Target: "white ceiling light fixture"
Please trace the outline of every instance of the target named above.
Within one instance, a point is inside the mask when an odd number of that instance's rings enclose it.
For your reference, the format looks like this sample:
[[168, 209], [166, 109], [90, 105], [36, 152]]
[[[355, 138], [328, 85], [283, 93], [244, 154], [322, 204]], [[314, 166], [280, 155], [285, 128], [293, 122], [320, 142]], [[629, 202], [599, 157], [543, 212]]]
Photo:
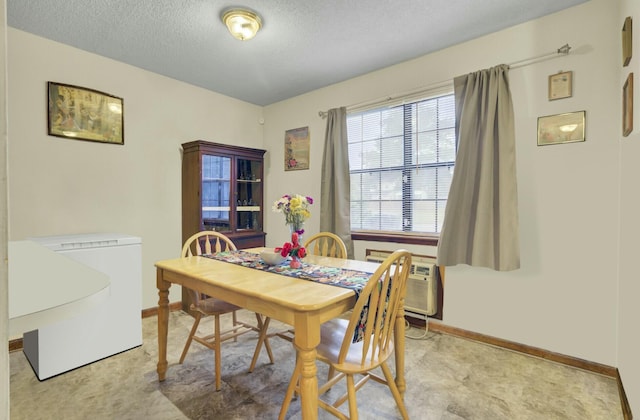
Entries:
[[260, 17], [257, 13], [245, 9], [235, 8], [224, 10], [221, 16], [222, 20], [232, 35], [236, 38], [242, 41], [252, 39], [260, 29], [262, 25], [262, 21]]

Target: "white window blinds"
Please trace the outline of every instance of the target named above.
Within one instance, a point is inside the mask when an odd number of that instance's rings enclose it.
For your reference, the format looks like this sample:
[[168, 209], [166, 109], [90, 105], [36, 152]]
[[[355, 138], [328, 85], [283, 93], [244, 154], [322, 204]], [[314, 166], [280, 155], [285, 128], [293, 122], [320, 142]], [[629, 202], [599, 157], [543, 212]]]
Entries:
[[387, 108], [374, 109], [348, 115], [347, 121], [351, 186], [351, 230], [356, 231], [439, 233], [441, 228], [456, 154], [454, 97], [450, 94]]

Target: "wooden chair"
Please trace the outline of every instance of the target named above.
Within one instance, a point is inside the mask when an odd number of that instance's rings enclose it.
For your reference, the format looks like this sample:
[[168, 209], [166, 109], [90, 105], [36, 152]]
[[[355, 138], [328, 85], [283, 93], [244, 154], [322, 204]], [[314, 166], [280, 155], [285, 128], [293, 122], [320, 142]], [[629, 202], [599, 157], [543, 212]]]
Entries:
[[337, 258], [347, 258], [347, 249], [342, 239], [338, 236], [330, 232], [320, 232], [314, 235], [313, 235], [305, 242], [304, 246], [308, 253], [314, 255], [325, 256]]
[[[396, 385], [391, 371], [386, 362], [393, 353], [394, 347], [394, 331], [397, 315], [404, 302], [407, 278], [411, 267], [411, 254], [405, 250], [398, 250], [391, 254], [378, 268], [360, 294], [349, 320], [335, 319], [323, 324], [321, 328], [321, 341], [317, 349], [317, 359], [329, 365], [329, 377], [327, 382], [319, 388], [318, 395], [322, 395], [340, 380], [346, 377], [347, 392], [330, 404], [319, 398], [318, 406], [341, 419], [358, 419], [356, 392], [370, 379], [388, 385], [403, 418], [408, 420], [408, 414], [401, 395]], [[294, 372], [285, 395], [279, 418], [283, 419], [289, 407], [291, 398], [297, 389], [302, 367], [301, 361], [297, 360]], [[365, 328], [361, 337], [361, 341], [353, 342], [363, 309], [366, 316]], [[337, 408], [345, 402], [349, 401], [349, 417]], [[378, 376], [371, 371], [379, 366], [385, 377]], [[363, 375], [362, 379], [355, 383], [353, 378], [357, 375]]]
[[[340, 237], [330, 232], [321, 232], [311, 236], [305, 243], [304, 246], [308, 254], [338, 258], [347, 258], [347, 252], [345, 244]], [[271, 319], [267, 317], [265, 321], [266, 328], [260, 336], [258, 341], [256, 354], [258, 354], [263, 342], [274, 336], [293, 342], [294, 329], [290, 329], [283, 331], [271, 333], [266, 332]], [[252, 372], [258, 357], [254, 357], [248, 372]]]
[[[187, 289], [192, 301], [190, 309], [195, 312], [195, 320], [179, 361], [182, 365], [193, 340], [213, 350], [215, 354], [215, 371], [216, 391], [221, 389], [221, 361], [220, 346], [222, 342], [232, 339], [236, 342], [238, 336], [251, 331], [261, 332], [267, 328], [269, 322], [265, 322], [260, 314], [256, 313], [257, 325], [253, 325], [237, 320], [236, 311], [242, 308], [222, 300], [208, 296], [194, 290]], [[187, 257], [237, 249], [233, 242], [223, 234], [213, 231], [203, 231], [195, 234], [185, 241], [182, 251], [182, 257]], [[204, 336], [196, 335], [201, 318], [214, 316], [214, 333]], [[232, 328], [221, 332], [220, 316], [228, 313], [232, 313]], [[268, 337], [263, 340], [272, 364], [274, 361]], [[262, 345], [260, 341], [260, 347], [256, 347], [253, 358], [252, 365], [256, 362]]]

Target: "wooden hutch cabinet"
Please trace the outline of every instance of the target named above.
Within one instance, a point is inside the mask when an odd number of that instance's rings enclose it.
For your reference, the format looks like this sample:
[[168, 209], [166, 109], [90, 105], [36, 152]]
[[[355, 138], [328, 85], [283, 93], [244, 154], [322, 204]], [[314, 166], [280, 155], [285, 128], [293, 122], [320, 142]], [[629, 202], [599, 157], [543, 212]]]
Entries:
[[[263, 170], [265, 150], [228, 145], [198, 140], [183, 144], [182, 177], [182, 239], [183, 243], [194, 233], [204, 230], [218, 231], [229, 237], [239, 249], [265, 246], [265, 234], [263, 230]], [[182, 299], [182, 309], [187, 311], [191, 303], [187, 293], [183, 290]]]

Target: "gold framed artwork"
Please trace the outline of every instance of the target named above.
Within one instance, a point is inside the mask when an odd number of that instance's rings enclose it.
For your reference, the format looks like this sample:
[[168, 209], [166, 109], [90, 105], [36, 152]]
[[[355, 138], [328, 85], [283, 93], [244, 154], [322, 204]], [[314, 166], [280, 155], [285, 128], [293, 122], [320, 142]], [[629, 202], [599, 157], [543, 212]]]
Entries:
[[622, 60], [623, 66], [627, 66], [631, 60], [632, 54], [632, 19], [630, 16], [625, 19], [622, 30]]
[[572, 95], [572, 81], [573, 71], [568, 71], [566, 72], [560, 72], [556, 74], [549, 76], [548, 81], [548, 100], [554, 100], [571, 97]]
[[578, 111], [569, 113], [559, 114], [540, 117], [538, 119], [537, 142], [538, 146], [575, 142], [581, 142], [585, 141], [585, 125], [586, 111]]
[[633, 73], [630, 73], [627, 78], [623, 86], [623, 112], [622, 129], [624, 137], [628, 136], [633, 130]]
[[109, 94], [92, 89], [54, 82], [48, 82], [48, 135], [72, 139], [84, 140], [124, 145], [123, 119], [123, 99]]
[[285, 139], [284, 146], [285, 150], [284, 159], [284, 163], [285, 171], [309, 169], [310, 149], [310, 142], [309, 127], [302, 127], [285, 131]]

